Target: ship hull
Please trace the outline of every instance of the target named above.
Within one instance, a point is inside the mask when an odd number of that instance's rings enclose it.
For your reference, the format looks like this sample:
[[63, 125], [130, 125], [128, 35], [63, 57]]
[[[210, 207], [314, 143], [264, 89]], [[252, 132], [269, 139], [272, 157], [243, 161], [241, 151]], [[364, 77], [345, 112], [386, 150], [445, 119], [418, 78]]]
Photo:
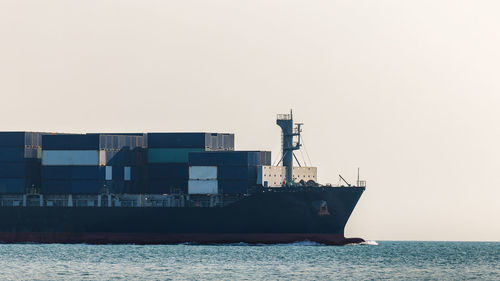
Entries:
[[324, 188], [313, 191], [275, 192], [264, 192], [251, 195], [224, 207], [204, 208], [199, 207], [169, 208], [137, 207], [6, 207], [0, 208], [0, 241], [6, 243], [20, 243], [24, 242], [47, 243], [134, 244], [166, 244], [189, 243], [211, 244], [228, 243], [271, 244], [304, 241], [312, 241], [329, 245], [339, 245], [351, 243], [362, 242], [362, 239], [345, 239], [344, 227], [365, 188]]
[[30, 232], [13, 233], [5, 232], [0, 234], [0, 240], [4, 243], [52, 243], [75, 244], [81, 243], [92, 244], [137, 244], [141, 245], [156, 244], [180, 244], [185, 243], [214, 245], [215, 244], [235, 244], [239, 243], [252, 244], [285, 244], [305, 241], [309, 241], [327, 245], [341, 245], [364, 242], [362, 238], [346, 238], [342, 235], [338, 234], [310, 233], [254, 233], [250, 234], [246, 233], [217, 234], [209, 233], [198, 233], [194, 234], [190, 233], [175, 234], [157, 233], [68, 233], [49, 232], [41, 233]]

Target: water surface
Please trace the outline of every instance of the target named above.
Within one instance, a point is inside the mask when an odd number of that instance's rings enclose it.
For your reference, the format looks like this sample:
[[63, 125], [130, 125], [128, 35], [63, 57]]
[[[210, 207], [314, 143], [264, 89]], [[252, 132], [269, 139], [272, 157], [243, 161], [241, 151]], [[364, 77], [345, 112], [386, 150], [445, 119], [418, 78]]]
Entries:
[[187, 245], [157, 245], [151, 246], [129, 245], [91, 245], [79, 244], [73, 245], [51, 244], [0, 244], [0, 280], [173, 280], [333, 280], [378, 280], [382, 279], [419, 280], [500, 280], [500, 242], [396, 242], [382, 241], [375, 245], [326, 246], [310, 243], [301, 243], [282, 245], [251, 246], [247, 245], [219, 245], [215, 246]]

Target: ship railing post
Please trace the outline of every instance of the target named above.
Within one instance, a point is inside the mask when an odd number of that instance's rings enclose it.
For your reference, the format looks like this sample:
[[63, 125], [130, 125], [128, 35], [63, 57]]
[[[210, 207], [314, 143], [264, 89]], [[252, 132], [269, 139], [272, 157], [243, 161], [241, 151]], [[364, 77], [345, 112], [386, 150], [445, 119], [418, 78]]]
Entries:
[[97, 201], [97, 206], [100, 207], [101, 207], [101, 194], [98, 194], [97, 199], [98, 203]]
[[136, 200], [137, 207], [142, 207], [142, 194], [138, 194], [140, 195], [137, 195]]
[[40, 203], [40, 207], [43, 207], [44, 206], [43, 195], [44, 194], [40, 194], [39, 197]]
[[23, 194], [23, 207], [26, 207], [27, 201], [27, 195], [25, 194]]
[[73, 207], [73, 203], [72, 194], [69, 194], [68, 197], [68, 207]]

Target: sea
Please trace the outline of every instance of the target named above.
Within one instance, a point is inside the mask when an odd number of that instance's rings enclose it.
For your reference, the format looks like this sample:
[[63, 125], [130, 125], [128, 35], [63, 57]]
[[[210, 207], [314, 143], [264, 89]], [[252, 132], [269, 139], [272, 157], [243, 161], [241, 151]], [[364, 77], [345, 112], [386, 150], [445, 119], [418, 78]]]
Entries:
[[197, 245], [191, 244], [169, 245], [145, 245], [29, 244], [0, 244], [0, 280], [500, 280], [500, 242], [418, 242], [370, 241], [362, 244], [339, 246], [327, 246], [310, 242], [273, 245], [252, 245], [242, 244], [220, 245]]

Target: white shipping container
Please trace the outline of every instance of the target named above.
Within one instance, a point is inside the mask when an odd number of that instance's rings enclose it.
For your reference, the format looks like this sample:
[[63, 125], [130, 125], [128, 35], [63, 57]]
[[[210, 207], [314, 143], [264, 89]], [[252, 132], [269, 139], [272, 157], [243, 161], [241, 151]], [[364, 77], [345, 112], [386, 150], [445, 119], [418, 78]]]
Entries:
[[189, 179], [198, 180], [216, 180], [217, 178], [217, 166], [190, 166], [189, 169]]
[[42, 153], [42, 165], [47, 166], [80, 166], [84, 165], [91, 166], [100, 164], [100, 155], [99, 150], [44, 150]]
[[188, 193], [191, 194], [217, 194], [218, 192], [218, 184], [217, 180], [189, 180], [188, 183]]

